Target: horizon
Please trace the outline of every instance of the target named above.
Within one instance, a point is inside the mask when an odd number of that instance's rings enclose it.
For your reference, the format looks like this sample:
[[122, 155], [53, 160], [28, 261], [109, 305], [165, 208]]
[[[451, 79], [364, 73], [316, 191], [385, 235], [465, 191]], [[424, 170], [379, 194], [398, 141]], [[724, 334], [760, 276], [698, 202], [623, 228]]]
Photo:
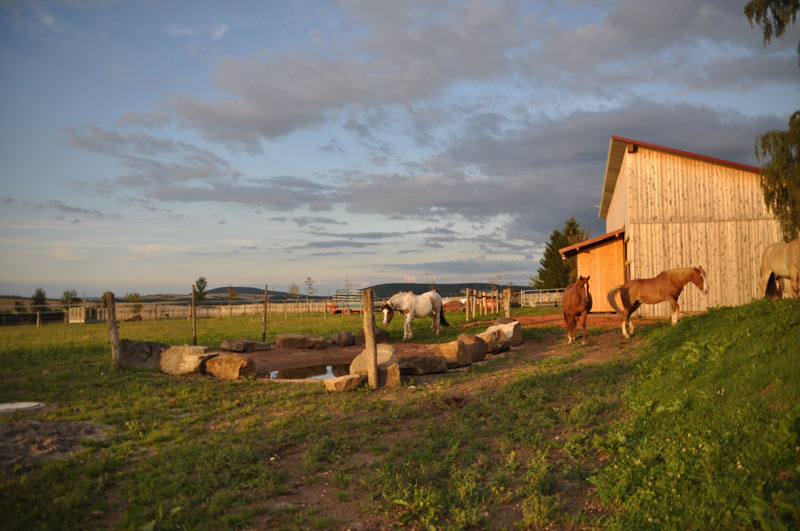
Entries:
[[488, 282], [491, 277], [522, 286], [535, 276], [550, 234], [573, 216], [596, 237], [606, 231], [598, 212], [610, 137], [615, 135], [742, 164], [755, 165], [754, 139], [772, 129], [785, 130], [798, 101], [797, 24], [765, 46], [761, 28], [749, 26], [742, 4], [680, 1], [667, 4], [616, 0], [593, 6], [535, 1], [500, 3], [487, 0], [386, 3], [300, 1], [285, 3], [158, 1], [143, 3], [32, 3], [13, 0], [0, 4], [0, 65], [3, 75], [0, 218], [0, 291], [29, 296], [40, 286], [48, 293], [169, 293], [186, 291], [202, 275], [210, 285], [273, 286], [280, 292], [311, 277], [320, 293], [392, 282], [440, 283]]

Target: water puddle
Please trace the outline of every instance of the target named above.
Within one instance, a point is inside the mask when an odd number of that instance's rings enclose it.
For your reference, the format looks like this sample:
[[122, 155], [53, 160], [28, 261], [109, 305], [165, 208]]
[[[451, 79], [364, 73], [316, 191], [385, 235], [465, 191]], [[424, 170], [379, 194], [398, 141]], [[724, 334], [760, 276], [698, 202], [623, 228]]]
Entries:
[[270, 372], [270, 379], [327, 379], [335, 377], [342, 376], [349, 374], [349, 363], [342, 365], [323, 365], [273, 371]]

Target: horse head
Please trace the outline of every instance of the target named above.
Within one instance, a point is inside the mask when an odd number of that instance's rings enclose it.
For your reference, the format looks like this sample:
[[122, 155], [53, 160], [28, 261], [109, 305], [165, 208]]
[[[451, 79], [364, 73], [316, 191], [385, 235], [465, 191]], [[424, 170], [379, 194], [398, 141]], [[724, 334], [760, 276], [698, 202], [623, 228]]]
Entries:
[[583, 277], [581, 275], [576, 283], [575, 288], [584, 304], [588, 304], [589, 298], [589, 282], [590, 276]]
[[384, 326], [388, 326], [393, 317], [394, 309], [389, 302], [383, 305], [382, 310], [384, 316], [383, 321]]
[[701, 290], [704, 295], [707, 295], [708, 293], [707, 275], [702, 266], [693, 267], [693, 271], [691, 281]]

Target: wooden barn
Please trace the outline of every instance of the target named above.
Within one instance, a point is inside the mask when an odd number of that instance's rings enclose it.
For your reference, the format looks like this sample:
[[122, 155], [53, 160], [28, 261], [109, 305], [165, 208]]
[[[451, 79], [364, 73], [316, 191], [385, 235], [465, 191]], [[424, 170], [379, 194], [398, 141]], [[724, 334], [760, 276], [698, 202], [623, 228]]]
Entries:
[[[652, 277], [666, 269], [702, 265], [707, 273], [709, 294], [705, 296], [693, 285], [687, 285], [678, 301], [682, 312], [701, 312], [713, 306], [734, 306], [747, 303], [760, 296], [760, 260], [762, 252], [768, 244], [783, 240], [778, 221], [765, 205], [760, 185], [759, 168], [620, 137], [611, 136], [599, 213], [606, 222], [606, 234], [559, 250], [563, 258], [577, 255], [579, 276], [591, 275], [590, 289], [594, 299], [593, 312], [613, 311], [606, 301], [606, 294], [612, 287], [631, 279]], [[655, 305], [642, 305], [637, 313], [643, 316], [666, 316], [671, 314], [671, 307], [665, 302]]]

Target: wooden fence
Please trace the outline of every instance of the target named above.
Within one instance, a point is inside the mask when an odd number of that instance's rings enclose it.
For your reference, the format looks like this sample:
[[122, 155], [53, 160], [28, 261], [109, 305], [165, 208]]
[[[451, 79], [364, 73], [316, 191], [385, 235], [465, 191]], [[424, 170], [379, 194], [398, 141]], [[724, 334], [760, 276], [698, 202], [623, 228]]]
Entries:
[[561, 304], [564, 288], [558, 289], [532, 290], [525, 290], [520, 292], [519, 297], [520, 306], [525, 307], [556, 306], [562, 305]]

